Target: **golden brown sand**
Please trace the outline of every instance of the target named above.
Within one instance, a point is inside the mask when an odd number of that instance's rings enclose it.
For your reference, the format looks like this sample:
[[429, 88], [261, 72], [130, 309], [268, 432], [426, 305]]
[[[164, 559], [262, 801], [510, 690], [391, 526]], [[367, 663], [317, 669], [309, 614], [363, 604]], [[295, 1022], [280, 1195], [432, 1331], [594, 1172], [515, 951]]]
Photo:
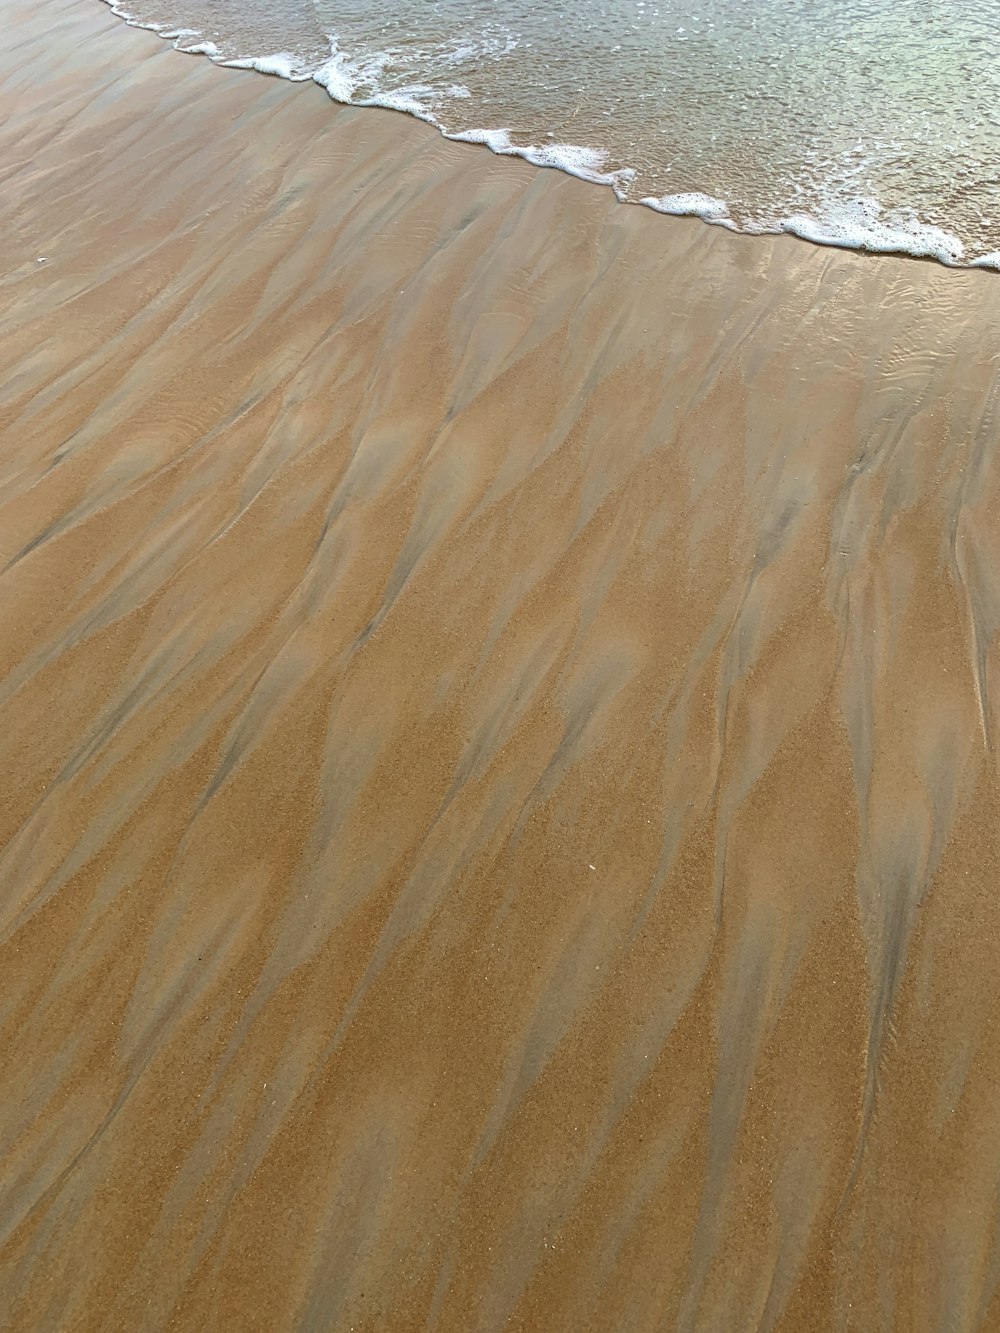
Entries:
[[994, 276], [729, 234], [617, 205], [608, 191], [457, 144], [392, 113], [337, 108], [320, 90], [216, 68], [120, 24], [94, 0], [5, 0], [0, 58], [0, 1163], [0, 1322], [5, 1330], [609, 1330], [965, 1330], [1000, 1327], [1000, 862], [997, 764], [1000, 601], [1000, 281]]

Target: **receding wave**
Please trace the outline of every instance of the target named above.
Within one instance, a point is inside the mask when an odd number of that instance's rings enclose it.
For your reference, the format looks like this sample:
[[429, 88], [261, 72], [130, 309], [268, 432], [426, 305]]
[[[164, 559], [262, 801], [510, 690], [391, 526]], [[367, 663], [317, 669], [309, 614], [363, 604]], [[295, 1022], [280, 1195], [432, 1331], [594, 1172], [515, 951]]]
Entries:
[[[411, 15], [380, 23], [347, 0], [328, 11], [320, 0], [299, 11], [296, 0], [257, 13], [254, 0], [238, 6], [227, 0], [207, 11], [202, 0], [130, 0], [128, 5], [105, 0], [125, 22], [155, 31], [180, 51], [295, 81], [315, 81], [340, 103], [394, 109], [433, 124], [448, 138], [475, 143], [612, 188], [619, 200], [749, 233], [791, 233], [818, 244], [935, 259], [946, 265], [1000, 269], [1000, 221], [993, 221], [989, 155], [998, 125], [986, 63], [972, 104], [967, 104], [966, 58], [986, 30], [974, 3], [944, 37], [931, 23], [925, 41], [907, 37], [908, 2], [885, 9], [885, 0], [856, 0], [817, 20], [823, 9], [762, 6], [763, 25], [730, 0], [711, 0], [703, 17], [637, 4], [633, 23], [615, 3], [600, 10], [603, 40], [588, 36], [601, 25], [585, 4], [554, 29], [552, 15], [520, 10], [506, 25], [467, 0]], [[584, 84], [575, 68], [595, 71]]]

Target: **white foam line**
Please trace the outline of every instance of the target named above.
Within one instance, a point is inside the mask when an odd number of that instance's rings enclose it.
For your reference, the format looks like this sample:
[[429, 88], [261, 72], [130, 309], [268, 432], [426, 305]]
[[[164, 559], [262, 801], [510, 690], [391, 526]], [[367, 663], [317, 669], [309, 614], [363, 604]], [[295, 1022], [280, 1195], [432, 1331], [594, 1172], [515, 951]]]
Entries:
[[483, 144], [497, 155], [518, 156], [537, 166], [552, 167], [590, 182], [611, 186], [623, 199], [625, 186], [635, 173], [629, 169], [603, 171], [606, 155], [598, 150], [575, 144], [514, 145], [507, 128], [447, 131], [437, 118], [433, 110], [421, 97], [434, 97], [434, 90], [423, 85], [415, 85], [392, 92], [378, 92], [368, 98], [356, 98], [358, 87], [372, 82], [380, 71], [377, 61], [367, 65], [359, 65], [334, 46], [333, 54], [312, 76], [313, 80], [326, 89], [331, 98], [346, 105], [381, 108], [403, 111], [435, 126], [444, 137], [453, 141]]
[[639, 202], [643, 205], [659, 212], [673, 216], [695, 216], [708, 223], [724, 227], [732, 231], [739, 231], [737, 223], [730, 217], [728, 206], [724, 201], [713, 196], [695, 192], [688, 192], [665, 196], [661, 198], [649, 197], [642, 198]]
[[[268, 56], [226, 59], [216, 62], [226, 67], [241, 69], [252, 69], [293, 82], [301, 82], [310, 80], [312, 76], [311, 72], [298, 66], [296, 57], [292, 53], [280, 52]], [[187, 48], [189, 52], [193, 49]]]
[[[311, 80], [323, 87], [334, 101], [356, 107], [377, 107], [403, 112], [434, 126], [448, 140], [484, 145], [497, 155], [519, 157], [536, 166], [553, 168], [595, 184], [609, 186], [621, 202], [636, 202], [628, 197], [628, 187], [636, 173], [631, 167], [605, 170], [606, 153], [576, 144], [515, 145], [507, 128], [447, 131], [425, 100], [441, 96], [427, 85], [414, 85], [361, 98], [355, 96], [361, 86], [376, 86], [389, 57], [375, 57], [361, 64], [349, 58], [331, 37], [331, 56], [315, 71], [303, 69], [289, 52], [252, 57], [227, 58], [213, 41], [204, 40], [181, 44], [202, 35], [195, 30], [138, 20], [116, 0], [105, 0], [112, 12], [129, 26], [152, 30], [183, 53], [207, 55], [213, 62], [229, 68], [250, 69], [299, 83]], [[949, 267], [967, 267], [1000, 271], [1000, 250], [968, 259], [958, 236], [912, 217], [884, 214], [875, 200], [859, 199], [850, 207], [832, 207], [823, 218], [799, 213], [778, 219], [737, 223], [724, 200], [706, 194], [690, 192], [659, 197], [646, 196], [637, 202], [662, 214], [697, 217], [709, 224], [748, 234], [792, 234], [815, 244], [880, 254], [897, 254], [934, 259]], [[456, 86], [445, 91], [450, 98], [468, 98], [468, 89]]]
[[900, 218], [882, 212], [876, 201], [865, 199], [856, 200], [853, 208], [832, 206], [825, 217], [819, 218], [804, 214], [739, 224], [731, 217], [725, 201], [708, 195], [688, 193], [655, 198], [646, 196], [640, 203], [657, 211], [678, 216], [696, 216], [709, 224], [722, 226], [732, 231], [755, 235], [791, 234], [815, 244], [870, 253], [904, 255], [916, 258], [931, 258], [949, 267], [971, 267], [1000, 270], [1000, 251], [970, 259], [965, 257], [963, 244], [957, 236], [941, 228], [923, 223], [915, 218]]
[[449, 132], [441, 129], [443, 136], [453, 141], [483, 144], [497, 155], [518, 156], [536, 166], [554, 168], [589, 182], [610, 186], [624, 202], [626, 185], [636, 174], [629, 168], [605, 171], [606, 154], [598, 150], [575, 144], [528, 145], [520, 146], [513, 143], [508, 129], [474, 129], [457, 132]]
[[876, 214], [859, 221], [845, 208], [839, 214], [820, 219], [801, 214], [782, 219], [777, 224], [780, 230], [818, 244], [874, 253], [903, 253], [918, 258], [932, 258], [949, 267], [967, 267], [962, 243], [958, 237], [942, 229], [912, 220], [902, 222]]

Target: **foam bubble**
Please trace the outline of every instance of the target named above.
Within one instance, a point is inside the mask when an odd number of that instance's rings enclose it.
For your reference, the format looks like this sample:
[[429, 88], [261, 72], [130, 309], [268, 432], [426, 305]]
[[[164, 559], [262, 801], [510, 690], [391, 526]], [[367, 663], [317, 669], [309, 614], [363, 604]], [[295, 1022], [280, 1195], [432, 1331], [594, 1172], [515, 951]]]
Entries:
[[190, 45], [183, 45], [178, 42], [174, 43], [176, 49], [184, 53], [191, 54], [203, 54], [214, 58], [221, 55], [220, 49], [213, 41], [200, 41]]
[[227, 59], [217, 62], [229, 68], [251, 69], [291, 81], [308, 81], [312, 76], [311, 71], [302, 69], [296, 57], [292, 53], [280, 52], [265, 56]]
[[925, 223], [912, 214], [885, 212], [874, 198], [862, 198], [849, 205], [826, 205], [819, 215], [796, 214], [779, 220], [772, 230], [790, 233], [815, 243], [875, 253], [899, 253], [921, 258], [933, 258], [948, 266], [959, 266], [965, 263], [963, 244], [958, 237], [939, 227]]
[[421, 98], [434, 96], [433, 90], [420, 85], [409, 88], [403, 88], [373, 96], [359, 101], [355, 101], [355, 105], [375, 107], [402, 112], [440, 128], [439, 123], [430, 108]]
[[455, 141], [473, 143], [484, 145], [496, 154], [505, 155], [512, 155], [515, 151], [510, 138], [510, 130], [503, 128], [490, 130], [486, 129], [476, 128], [464, 131], [447, 133], [444, 136]]
[[356, 87], [356, 71], [351, 67], [342, 53], [337, 52], [313, 73], [312, 77], [315, 82], [326, 89], [330, 96], [340, 102], [350, 102]]
[[724, 200], [698, 193], [683, 193], [659, 198], [645, 197], [640, 203], [662, 213], [696, 216], [711, 224], [756, 235], [792, 234], [812, 243], [874, 253], [892, 253], [934, 259], [948, 266], [970, 266], [1000, 269], [1000, 252], [972, 260], [966, 260], [961, 240], [945, 229], [923, 222], [913, 214], [885, 212], [874, 198], [861, 198], [846, 206], [827, 203], [817, 215], [802, 213], [772, 219], [734, 220]]
[[[339, 47], [335, 39], [330, 37], [331, 54], [312, 74], [313, 80], [325, 88], [334, 100], [361, 105], [385, 105], [378, 98], [394, 94], [380, 90], [380, 83], [386, 67], [390, 62], [389, 52], [377, 54], [361, 61], [353, 59]], [[365, 88], [375, 89], [375, 96], [357, 98], [358, 92]], [[394, 93], [398, 97], [412, 90], [398, 89]], [[410, 109], [401, 107], [393, 109]]]
[[656, 198], [650, 197], [643, 198], [640, 202], [644, 205], [662, 213], [674, 216], [696, 216], [706, 221], [736, 229], [736, 225], [730, 216], [728, 205], [722, 200], [706, 194], [695, 192], [684, 192]]
[[518, 156], [538, 167], [550, 167], [593, 183], [611, 186], [622, 199], [625, 187], [634, 174], [629, 168], [605, 171], [607, 156], [604, 152], [582, 145], [559, 143], [543, 145], [517, 145], [512, 142], [509, 129], [476, 128], [458, 132], [442, 131], [446, 138], [456, 141], [482, 144], [498, 155]]

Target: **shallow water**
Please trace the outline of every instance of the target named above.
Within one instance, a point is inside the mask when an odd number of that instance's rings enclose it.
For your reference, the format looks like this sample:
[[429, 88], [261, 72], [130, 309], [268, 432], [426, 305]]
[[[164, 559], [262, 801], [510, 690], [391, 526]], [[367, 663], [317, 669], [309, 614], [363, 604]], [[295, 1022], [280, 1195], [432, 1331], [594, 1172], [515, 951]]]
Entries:
[[687, 0], [601, 0], [501, 3], [491, 0], [403, 0], [377, 11], [365, 0], [127, 0], [117, 11], [177, 35], [179, 47], [204, 50], [219, 60], [258, 61], [270, 72], [320, 80], [338, 100], [385, 103], [431, 119], [450, 134], [482, 139], [494, 147], [609, 182], [622, 198], [674, 212], [693, 212], [743, 231], [787, 230], [832, 243], [933, 256], [945, 262], [1000, 267], [1000, 204], [994, 148], [1000, 126], [1000, 42], [988, 0], [854, 0], [850, 3], [806, 0]]

